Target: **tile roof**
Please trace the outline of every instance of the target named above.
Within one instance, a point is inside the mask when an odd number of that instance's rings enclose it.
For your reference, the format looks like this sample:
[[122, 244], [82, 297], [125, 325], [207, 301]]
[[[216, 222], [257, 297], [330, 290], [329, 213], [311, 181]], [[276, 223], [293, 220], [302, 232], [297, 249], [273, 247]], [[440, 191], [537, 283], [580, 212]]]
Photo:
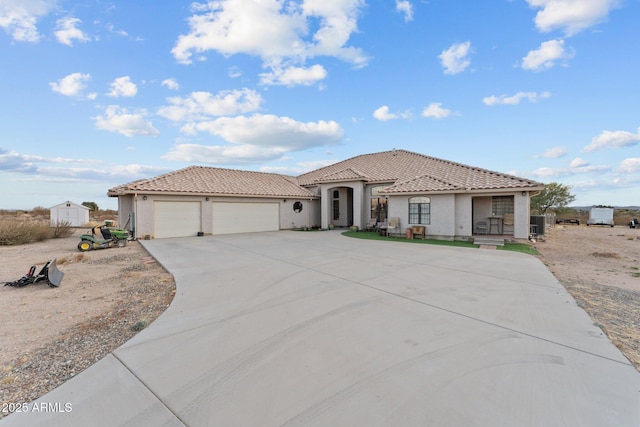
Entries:
[[152, 178], [139, 180], [112, 188], [108, 190], [108, 196], [117, 196], [126, 194], [163, 192], [162, 193], [242, 196], [317, 198], [312, 192], [298, 185], [293, 177], [270, 173], [237, 170], [197, 166], [191, 166]]
[[321, 179], [322, 182], [349, 181], [353, 181], [362, 180], [367, 181], [366, 176], [359, 172], [351, 168], [347, 168], [342, 170], [325, 175]]
[[502, 189], [541, 189], [545, 184], [531, 180], [428, 156], [404, 150], [393, 150], [384, 152], [361, 155], [307, 173], [297, 177], [298, 183], [303, 186], [312, 186], [322, 183], [335, 181], [338, 176], [347, 176], [346, 170], [357, 171], [357, 180], [362, 180], [368, 182], [393, 183], [383, 192], [388, 194], [420, 192], [463, 191]]
[[404, 150], [393, 150], [384, 152], [361, 155], [294, 177], [269, 173], [197, 166], [192, 166], [155, 177], [135, 181], [109, 189], [108, 196], [115, 196], [137, 193], [160, 193], [240, 196], [317, 198], [318, 196], [306, 188], [323, 183], [351, 181], [360, 181], [389, 185], [384, 189], [383, 194], [395, 194], [429, 192], [458, 192], [480, 190], [515, 189], [527, 189], [538, 190], [543, 188], [544, 184], [531, 180], [436, 158]]

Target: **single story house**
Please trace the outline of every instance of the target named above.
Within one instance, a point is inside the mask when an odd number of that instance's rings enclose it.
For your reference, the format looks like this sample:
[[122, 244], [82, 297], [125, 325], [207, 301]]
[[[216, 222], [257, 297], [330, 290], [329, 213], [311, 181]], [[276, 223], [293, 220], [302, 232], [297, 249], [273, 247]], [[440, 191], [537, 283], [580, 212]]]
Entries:
[[89, 213], [90, 209], [85, 206], [68, 201], [66, 201], [50, 208], [50, 220], [51, 226], [55, 227], [58, 224], [64, 222], [69, 224], [74, 227], [79, 227], [87, 225], [89, 222]]
[[[323, 228], [357, 226], [360, 230], [372, 220], [383, 222], [391, 218], [399, 218], [401, 231], [413, 225], [424, 225], [428, 236], [439, 238], [466, 240], [481, 232], [527, 238], [529, 234], [529, 196], [543, 189], [544, 183], [436, 158], [404, 150], [393, 150], [357, 156], [295, 177], [277, 174], [208, 167], [192, 166], [152, 178], [140, 180], [112, 188], [107, 192], [110, 197], [118, 197], [119, 221], [139, 238], [156, 238], [266, 231], [319, 226]], [[502, 219], [506, 214], [514, 220], [507, 225]], [[490, 229], [478, 229], [481, 223], [486, 223]], [[502, 220], [493, 224], [493, 218]]]

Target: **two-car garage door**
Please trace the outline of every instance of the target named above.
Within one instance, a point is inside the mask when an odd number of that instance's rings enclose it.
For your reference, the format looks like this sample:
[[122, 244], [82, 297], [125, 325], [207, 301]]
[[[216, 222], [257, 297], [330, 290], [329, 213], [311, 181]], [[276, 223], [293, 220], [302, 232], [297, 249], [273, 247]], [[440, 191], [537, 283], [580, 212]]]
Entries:
[[212, 232], [214, 235], [238, 233], [272, 231], [278, 231], [280, 227], [279, 220], [279, 203], [231, 202], [213, 202], [213, 209]]
[[[212, 207], [212, 235], [269, 231], [278, 231], [280, 227], [279, 220], [279, 203], [235, 202], [213, 202]], [[202, 207], [201, 202], [193, 201], [155, 201], [154, 206], [154, 229], [156, 238], [164, 238], [196, 236], [198, 232], [203, 232], [202, 219]]]

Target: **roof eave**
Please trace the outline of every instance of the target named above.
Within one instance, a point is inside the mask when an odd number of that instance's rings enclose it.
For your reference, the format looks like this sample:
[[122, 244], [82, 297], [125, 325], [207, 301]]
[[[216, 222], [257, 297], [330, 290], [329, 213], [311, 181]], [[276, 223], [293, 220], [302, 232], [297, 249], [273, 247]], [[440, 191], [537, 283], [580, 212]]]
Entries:
[[161, 191], [139, 190], [126, 190], [121, 192], [112, 192], [110, 191], [106, 194], [110, 197], [116, 197], [130, 195], [150, 195], [173, 196], [188, 196], [211, 197], [215, 197], [260, 198], [279, 199], [284, 198], [315, 199], [319, 199], [319, 196], [311, 194], [306, 195], [298, 194], [280, 194], [272, 195], [250, 194], [226, 193], [198, 192], [175, 192]]
[[511, 193], [524, 191], [531, 192], [539, 192], [544, 187], [498, 187], [500, 188], [478, 189], [466, 189], [462, 188], [442, 190], [423, 190], [401, 191], [380, 191], [381, 194], [392, 196], [399, 195], [412, 195], [439, 194], [482, 194]]

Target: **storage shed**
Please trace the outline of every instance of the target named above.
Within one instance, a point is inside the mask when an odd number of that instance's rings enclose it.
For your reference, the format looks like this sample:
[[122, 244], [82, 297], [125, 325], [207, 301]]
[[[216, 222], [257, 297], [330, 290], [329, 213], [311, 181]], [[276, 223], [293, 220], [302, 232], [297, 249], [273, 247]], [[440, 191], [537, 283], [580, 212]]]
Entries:
[[60, 222], [66, 222], [75, 227], [85, 226], [89, 221], [89, 213], [90, 209], [85, 206], [68, 201], [66, 201], [50, 208], [50, 215], [51, 225], [54, 226]]

